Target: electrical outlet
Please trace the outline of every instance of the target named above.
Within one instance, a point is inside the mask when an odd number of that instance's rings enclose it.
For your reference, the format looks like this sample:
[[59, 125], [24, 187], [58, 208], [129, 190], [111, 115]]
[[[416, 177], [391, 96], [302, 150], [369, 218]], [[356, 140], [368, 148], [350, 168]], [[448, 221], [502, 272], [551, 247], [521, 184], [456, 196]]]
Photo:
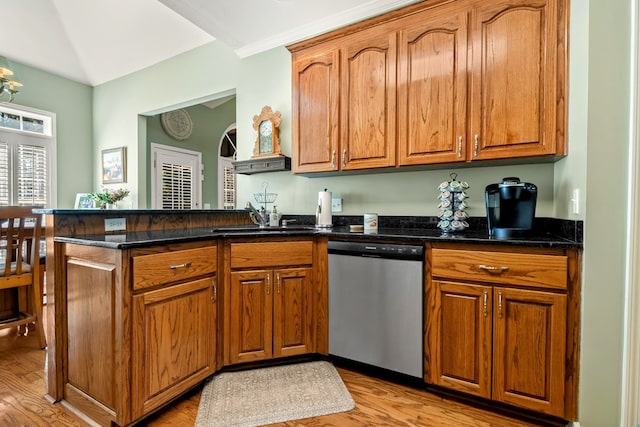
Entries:
[[576, 215], [580, 214], [580, 191], [578, 188], [574, 188], [572, 193], [572, 197], [570, 201], [571, 203], [571, 209], [572, 213]]
[[342, 198], [332, 198], [332, 212], [342, 212]]
[[105, 226], [105, 233], [126, 232], [126, 218], [108, 218], [104, 220]]

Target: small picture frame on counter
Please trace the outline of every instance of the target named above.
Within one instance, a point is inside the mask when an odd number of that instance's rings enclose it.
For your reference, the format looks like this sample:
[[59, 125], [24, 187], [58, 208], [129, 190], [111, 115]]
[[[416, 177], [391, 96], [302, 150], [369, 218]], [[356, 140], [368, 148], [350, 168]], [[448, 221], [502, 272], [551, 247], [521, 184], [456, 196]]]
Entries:
[[89, 195], [89, 193], [77, 193], [76, 196], [75, 203], [74, 205], [75, 209], [94, 209], [95, 207], [95, 201]]

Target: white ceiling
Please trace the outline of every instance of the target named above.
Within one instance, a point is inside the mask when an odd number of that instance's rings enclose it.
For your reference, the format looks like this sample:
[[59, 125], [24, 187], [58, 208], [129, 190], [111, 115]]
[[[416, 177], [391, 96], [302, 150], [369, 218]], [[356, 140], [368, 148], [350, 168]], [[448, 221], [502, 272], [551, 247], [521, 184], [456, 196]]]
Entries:
[[279, 46], [291, 43], [418, 1], [414, 0], [0, 0], [2, 19], [0, 26], [0, 56], [80, 82], [93, 86], [124, 76], [217, 39], [231, 48], [242, 58]]

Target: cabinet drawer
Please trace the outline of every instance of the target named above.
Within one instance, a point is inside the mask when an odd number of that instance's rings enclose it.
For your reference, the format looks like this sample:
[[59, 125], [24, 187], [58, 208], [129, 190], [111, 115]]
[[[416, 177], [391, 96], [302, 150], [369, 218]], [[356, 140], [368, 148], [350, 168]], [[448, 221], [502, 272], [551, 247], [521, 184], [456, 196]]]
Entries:
[[293, 241], [291, 242], [272, 242], [250, 243], [235, 243], [231, 244], [231, 268], [260, 267], [285, 266], [294, 265], [308, 265], [312, 264], [313, 250], [313, 241]]
[[213, 246], [199, 248], [180, 250], [154, 254], [135, 256], [133, 258], [133, 289], [138, 290], [158, 285], [182, 280], [216, 272], [217, 260], [217, 248]]
[[566, 256], [556, 255], [546, 255], [480, 251], [455, 250], [447, 249], [433, 249], [431, 272], [433, 277], [439, 277], [505, 284], [560, 289], [567, 289], [567, 276], [568, 262]]

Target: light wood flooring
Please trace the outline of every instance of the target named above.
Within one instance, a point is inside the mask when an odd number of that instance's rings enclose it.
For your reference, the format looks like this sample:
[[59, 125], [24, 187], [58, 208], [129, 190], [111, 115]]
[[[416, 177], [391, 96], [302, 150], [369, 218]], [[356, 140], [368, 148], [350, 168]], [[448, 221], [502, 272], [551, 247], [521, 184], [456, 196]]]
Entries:
[[[356, 403], [356, 408], [349, 412], [277, 424], [279, 426], [422, 426], [445, 427], [530, 427], [543, 425], [534, 424], [494, 413], [435, 395], [422, 390], [385, 381], [343, 368], [337, 368]], [[15, 329], [0, 330], [0, 426], [26, 426], [83, 426], [87, 425], [59, 404], [50, 404], [43, 397], [44, 391], [43, 368], [45, 364], [46, 351], [37, 348], [37, 339], [34, 333], [25, 337], [18, 337]], [[196, 416], [201, 391], [199, 387], [141, 423], [150, 426], [192, 426]]]

